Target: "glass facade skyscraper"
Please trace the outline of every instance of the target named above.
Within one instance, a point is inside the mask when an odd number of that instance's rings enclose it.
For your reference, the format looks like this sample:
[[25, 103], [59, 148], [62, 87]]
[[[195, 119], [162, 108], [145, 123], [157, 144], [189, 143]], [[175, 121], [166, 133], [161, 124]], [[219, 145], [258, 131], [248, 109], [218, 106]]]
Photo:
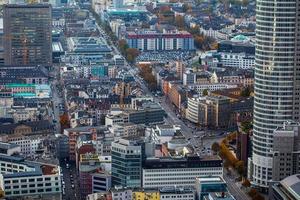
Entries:
[[254, 117], [253, 156], [249, 160], [248, 172], [253, 185], [260, 187], [268, 187], [268, 183], [272, 180], [272, 171], [280, 169], [272, 169], [273, 155], [273, 131], [278, 127], [282, 126], [284, 121], [291, 120], [299, 120], [299, 114], [300, 71], [299, 60], [299, 16], [299, 1], [294, 0], [290, 1], [284, 0], [256, 0], [256, 51], [255, 84]]
[[16, 65], [20, 66], [29, 65], [37, 65], [52, 66], [52, 33], [51, 4], [37, 4], [19, 5], [9, 4], [4, 6], [3, 14], [4, 36], [4, 59], [5, 65]]

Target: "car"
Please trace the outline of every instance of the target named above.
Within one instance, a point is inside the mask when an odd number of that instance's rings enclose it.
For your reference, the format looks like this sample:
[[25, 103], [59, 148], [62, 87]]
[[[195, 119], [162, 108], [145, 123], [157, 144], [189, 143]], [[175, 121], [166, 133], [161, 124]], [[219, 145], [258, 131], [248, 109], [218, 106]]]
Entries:
[[73, 178], [73, 175], [71, 173], [70, 178]]
[[66, 165], [67, 170], [68, 169], [70, 168], [70, 167], [68, 163]]
[[75, 188], [74, 184], [72, 184], [71, 187], [73, 190]]

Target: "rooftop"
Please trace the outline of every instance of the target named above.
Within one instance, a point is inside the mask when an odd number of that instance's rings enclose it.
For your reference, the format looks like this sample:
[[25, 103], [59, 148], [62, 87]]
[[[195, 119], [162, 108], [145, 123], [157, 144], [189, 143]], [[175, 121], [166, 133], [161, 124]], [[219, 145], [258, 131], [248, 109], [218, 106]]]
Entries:
[[24, 165], [25, 167], [25, 171], [23, 172], [15, 172], [12, 174], [4, 174], [3, 177], [5, 178], [24, 177], [34, 176], [49, 175], [59, 174], [58, 166], [54, 165], [50, 165], [45, 163], [40, 163], [28, 161], [21, 157], [13, 156], [0, 155], [0, 161], [6, 161], [11, 163], [14, 164]]
[[145, 169], [158, 169], [177, 168], [188, 168], [209, 167], [221, 167], [222, 165], [222, 160], [217, 156], [204, 157], [200, 157], [195, 155], [190, 155], [192, 156], [188, 156], [182, 157], [183, 156], [175, 157], [169, 157], [151, 158], [147, 158], [143, 167]]
[[297, 198], [295, 199], [300, 199], [300, 174], [296, 174], [291, 176], [290, 176], [286, 178], [281, 181], [280, 180], [281, 185], [285, 187], [286, 191], [287, 190]]
[[12, 143], [0, 142], [0, 149], [6, 149], [6, 150], [14, 148], [19, 146], [19, 145]]

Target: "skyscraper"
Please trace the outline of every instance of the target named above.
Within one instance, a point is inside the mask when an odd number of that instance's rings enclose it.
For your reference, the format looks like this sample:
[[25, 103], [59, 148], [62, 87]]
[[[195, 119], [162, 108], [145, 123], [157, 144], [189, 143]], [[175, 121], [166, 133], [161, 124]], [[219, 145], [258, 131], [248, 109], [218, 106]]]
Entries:
[[248, 165], [252, 184], [264, 188], [268, 187], [268, 182], [272, 181], [273, 143], [273, 133], [276, 128], [282, 126], [284, 121], [291, 120], [299, 120], [300, 75], [299, 54], [300, 47], [299, 22], [299, 1], [294, 0], [290, 1], [281, 0], [277, 1], [271, 0], [257, 0], [256, 19], [256, 47], [255, 88], [254, 113], [254, 120], [253, 155]]
[[37, 65], [52, 66], [52, 30], [51, 23], [52, 25], [51, 14], [51, 5], [47, 4], [41, 4], [19, 5], [9, 4], [11, 5], [4, 5], [3, 18], [4, 22], [4, 57], [5, 65]]

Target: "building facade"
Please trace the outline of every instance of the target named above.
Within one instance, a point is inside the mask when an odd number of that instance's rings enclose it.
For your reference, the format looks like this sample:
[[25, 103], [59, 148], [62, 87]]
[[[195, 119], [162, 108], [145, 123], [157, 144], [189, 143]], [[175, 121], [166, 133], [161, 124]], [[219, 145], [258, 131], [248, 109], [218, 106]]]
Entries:
[[142, 51], [161, 51], [184, 50], [191, 51], [189, 50], [194, 50], [194, 41], [193, 36], [189, 33], [185, 31], [174, 31], [170, 32], [166, 31], [161, 32], [148, 30], [142, 30], [144, 31], [133, 32], [129, 32], [127, 33], [125, 38], [130, 48], [134, 48], [138, 49]]
[[285, 122], [283, 127], [279, 127], [274, 131], [273, 142], [273, 166], [272, 181], [279, 181], [291, 175], [300, 173], [300, 152], [299, 154], [300, 148], [300, 123]]
[[269, 183], [272, 179], [274, 169], [272, 165], [273, 161], [273, 142], [274, 130], [288, 120], [299, 121], [299, 97], [300, 79], [299, 62], [297, 58], [299, 57], [299, 46], [300, 38], [295, 31], [299, 29], [299, 2], [294, 0], [281, 2], [258, 0], [256, 3], [256, 45], [255, 60], [256, 64], [255, 69], [255, 86], [254, 90], [255, 96], [254, 103], [253, 154], [248, 165], [250, 172], [249, 177], [253, 185], [267, 189]]
[[219, 158], [207, 159], [196, 156], [193, 156], [185, 158], [178, 159], [174, 159], [167, 157], [163, 158], [159, 158], [147, 159], [143, 166], [142, 188], [157, 188], [172, 187], [175, 185], [181, 187], [192, 187], [195, 185], [195, 181], [196, 177], [211, 176], [223, 176], [222, 160]]
[[59, 166], [52, 165], [48, 164], [38, 163], [27, 161], [22, 158], [18, 157], [2, 155], [0, 157], [1, 172], [0, 179], [0, 185], [5, 193], [5, 197], [9, 198], [13, 198], [20, 199], [27, 196], [36, 196], [42, 199], [53, 199], [57, 200], [61, 199], [61, 179], [60, 170]]
[[137, 188], [141, 186], [141, 176], [142, 154], [142, 149], [140, 145], [134, 140], [122, 138], [112, 143], [112, 186], [119, 186], [133, 188]]
[[274, 184], [270, 185], [270, 187], [268, 199], [271, 200], [277, 200], [288, 199], [295, 200], [300, 199], [300, 193], [299, 189], [300, 181], [300, 174], [295, 174], [285, 178], [285, 179], [279, 182], [275, 182]]
[[39, 65], [52, 66], [52, 22], [51, 5], [47, 4], [37, 4], [19, 5], [9, 4], [4, 6], [3, 16], [4, 34], [5, 39], [4, 46], [4, 55], [5, 65]]

